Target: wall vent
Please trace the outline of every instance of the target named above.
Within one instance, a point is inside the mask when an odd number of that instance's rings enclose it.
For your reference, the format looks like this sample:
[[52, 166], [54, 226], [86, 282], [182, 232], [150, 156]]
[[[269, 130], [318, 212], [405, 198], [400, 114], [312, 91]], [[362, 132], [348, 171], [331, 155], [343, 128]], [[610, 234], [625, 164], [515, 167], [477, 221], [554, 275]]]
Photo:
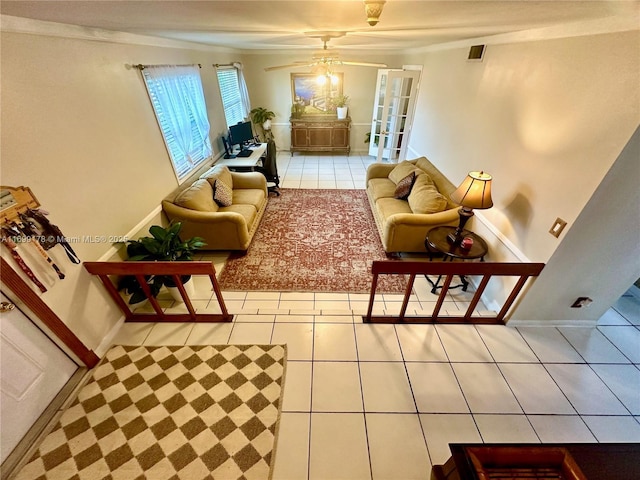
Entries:
[[474, 45], [476, 46], [471, 46], [469, 52], [468, 56], [468, 60], [478, 61], [482, 61], [485, 48], [485, 45]]

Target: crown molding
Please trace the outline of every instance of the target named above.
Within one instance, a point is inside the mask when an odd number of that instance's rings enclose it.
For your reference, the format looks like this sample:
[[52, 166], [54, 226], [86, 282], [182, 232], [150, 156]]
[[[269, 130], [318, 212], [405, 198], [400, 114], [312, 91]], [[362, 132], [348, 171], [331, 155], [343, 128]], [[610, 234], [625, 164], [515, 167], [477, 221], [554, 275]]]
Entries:
[[538, 41], [616, 33], [631, 31], [640, 31], [640, 12], [628, 12], [624, 15], [618, 15], [586, 21], [568, 23], [547, 27], [481, 37], [432, 45], [410, 50], [409, 53], [423, 53], [468, 47], [480, 44], [494, 45]]
[[150, 36], [80, 26], [5, 15], [0, 15], [0, 31], [5, 32], [45, 36], [120, 44], [196, 50], [217, 53], [240, 53], [237, 49], [200, 44], [200, 43], [181, 41]]

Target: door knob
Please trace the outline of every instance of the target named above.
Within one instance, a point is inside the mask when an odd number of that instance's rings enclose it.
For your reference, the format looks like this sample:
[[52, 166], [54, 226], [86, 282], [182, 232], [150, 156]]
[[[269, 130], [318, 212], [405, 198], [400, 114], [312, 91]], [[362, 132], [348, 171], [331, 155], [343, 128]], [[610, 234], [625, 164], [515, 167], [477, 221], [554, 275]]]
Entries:
[[15, 305], [13, 303], [5, 301], [1, 302], [0, 303], [0, 313], [2, 313], [12, 311], [15, 307]]

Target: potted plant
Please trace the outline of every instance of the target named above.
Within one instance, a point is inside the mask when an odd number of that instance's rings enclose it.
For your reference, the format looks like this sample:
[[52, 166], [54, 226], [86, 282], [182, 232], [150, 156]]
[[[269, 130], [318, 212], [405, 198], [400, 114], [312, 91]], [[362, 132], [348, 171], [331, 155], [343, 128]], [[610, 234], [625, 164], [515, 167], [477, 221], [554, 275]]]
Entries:
[[258, 125], [262, 128], [264, 135], [265, 142], [270, 136], [271, 124], [271, 120], [275, 117], [275, 113], [263, 107], [256, 107], [250, 111], [250, 116], [254, 124]]
[[[201, 237], [194, 237], [183, 242], [179, 235], [182, 225], [179, 221], [165, 228], [157, 225], [149, 228], [150, 237], [142, 237], [136, 240], [128, 240], [126, 249], [129, 261], [191, 261], [193, 252], [206, 245]], [[163, 285], [167, 287], [177, 301], [182, 301], [181, 296], [176, 292], [177, 288], [171, 276], [152, 276], [146, 279], [154, 298], [158, 293]], [[142, 289], [135, 277], [128, 276], [122, 278], [119, 284], [119, 288], [124, 290], [131, 295], [129, 302], [131, 304], [138, 303], [146, 298]], [[187, 275], [181, 278], [183, 284], [187, 285], [191, 277]]]
[[347, 115], [349, 98], [347, 95], [339, 94], [332, 98], [332, 103], [336, 108], [337, 115], [338, 119], [345, 119]]
[[292, 118], [301, 118], [304, 113], [305, 109], [305, 105], [303, 103], [299, 102], [295, 102], [292, 106], [291, 110], [291, 114]]

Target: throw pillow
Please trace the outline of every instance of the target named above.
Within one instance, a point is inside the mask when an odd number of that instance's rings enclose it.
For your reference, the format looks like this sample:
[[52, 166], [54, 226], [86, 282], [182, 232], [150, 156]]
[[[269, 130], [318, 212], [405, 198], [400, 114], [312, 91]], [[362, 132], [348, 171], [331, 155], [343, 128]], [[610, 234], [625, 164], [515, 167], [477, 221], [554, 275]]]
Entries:
[[405, 160], [396, 165], [391, 171], [387, 177], [396, 185], [403, 179], [412, 172], [416, 172], [416, 175], [418, 175], [422, 172], [411, 162]]
[[402, 200], [406, 200], [411, 192], [411, 191], [416, 179], [416, 172], [412, 172], [404, 178], [398, 183], [394, 193], [394, 198]]
[[213, 198], [218, 205], [222, 207], [231, 206], [232, 202], [233, 193], [231, 188], [225, 183], [218, 178], [215, 182], [214, 187]]
[[187, 209], [202, 211], [216, 211], [217, 207], [212, 198], [213, 194], [211, 186], [206, 179], [200, 179], [193, 183], [191, 186], [184, 190], [174, 199], [173, 203]]
[[429, 178], [422, 179], [423, 175], [419, 175], [408, 197], [408, 203], [413, 213], [420, 214], [426, 214], [439, 212], [445, 210], [447, 205], [447, 200], [437, 189], [431, 182]]
[[218, 165], [213, 167], [199, 177], [202, 178], [206, 178], [213, 187], [217, 179], [220, 179], [233, 190], [233, 180], [231, 172], [226, 165]]

